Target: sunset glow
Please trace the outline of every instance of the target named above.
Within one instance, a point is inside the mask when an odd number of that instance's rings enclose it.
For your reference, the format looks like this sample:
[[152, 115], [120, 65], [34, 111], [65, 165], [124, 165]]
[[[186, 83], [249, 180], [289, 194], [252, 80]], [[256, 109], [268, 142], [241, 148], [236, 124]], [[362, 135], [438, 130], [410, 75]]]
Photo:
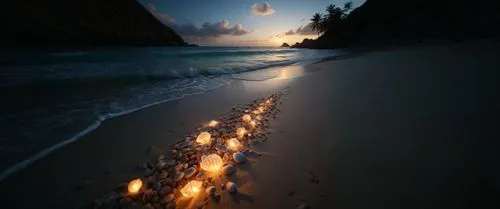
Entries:
[[[247, 0], [239, 1], [230, 1], [226, 0], [218, 2], [189, 0], [183, 1], [181, 5], [176, 1], [143, 0], [139, 0], [153, 15], [163, 23], [176, 31], [188, 42], [208, 46], [279, 46], [285, 42], [291, 45], [306, 38], [317, 38], [317, 33], [313, 31], [307, 26], [310, 22], [310, 16], [316, 12], [324, 10], [325, 5], [331, 3], [339, 5], [343, 4], [345, 0], [295, 1], [291, 2], [286, 0], [267, 1], [251, 1]], [[366, 0], [353, 0], [355, 8], [360, 5]]]

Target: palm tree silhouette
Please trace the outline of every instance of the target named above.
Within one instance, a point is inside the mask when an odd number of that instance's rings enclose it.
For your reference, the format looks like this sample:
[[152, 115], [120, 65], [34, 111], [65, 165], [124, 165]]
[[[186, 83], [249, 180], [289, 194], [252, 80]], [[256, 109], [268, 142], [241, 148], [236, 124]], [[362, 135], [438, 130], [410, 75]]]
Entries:
[[345, 13], [351, 10], [353, 6], [353, 2], [351, 1], [349, 1], [345, 3], [344, 4], [343, 12]]
[[318, 38], [319, 36], [319, 35], [322, 30], [322, 14], [318, 13], [315, 13], [310, 20], [311, 20], [311, 24], [310, 25], [313, 31], [316, 30], [318, 34]]

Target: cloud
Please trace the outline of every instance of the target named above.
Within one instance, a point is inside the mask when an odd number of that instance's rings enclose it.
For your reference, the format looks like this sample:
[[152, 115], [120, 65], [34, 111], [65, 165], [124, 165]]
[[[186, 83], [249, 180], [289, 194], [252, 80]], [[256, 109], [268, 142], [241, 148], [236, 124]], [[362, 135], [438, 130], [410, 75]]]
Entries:
[[296, 30], [296, 34], [303, 35], [317, 35], [317, 32], [313, 30], [310, 24], [308, 24], [302, 27], [300, 27]]
[[289, 31], [284, 34], [286, 35], [292, 35], [296, 34], [291, 28]]
[[183, 24], [176, 23], [174, 19], [167, 14], [158, 11], [154, 4], [150, 3], [146, 6], [150, 13], [154, 16], [164, 24], [169, 26], [175, 31], [188, 40], [194, 40], [197, 42], [213, 41], [214, 39], [223, 35], [239, 36], [244, 35], [250, 33], [250, 31], [244, 30], [243, 25], [238, 23], [231, 27], [228, 20], [221, 20], [217, 22], [212, 23], [206, 22], [201, 25], [201, 27], [198, 27], [191, 23], [190, 22]]
[[249, 31], [245, 30], [241, 24], [236, 24], [230, 28], [229, 21], [225, 20], [220, 20], [220, 21], [213, 23], [206, 22], [199, 27], [199, 28], [190, 23], [182, 25], [176, 25], [171, 27], [175, 30], [181, 34], [187, 36], [193, 36], [214, 37], [218, 37], [222, 35], [227, 35], [240, 36], [249, 33]]
[[317, 35], [317, 32], [312, 30], [311, 26], [310, 24], [306, 24], [308, 25], [298, 27], [295, 31], [292, 29], [291, 29], [287, 32], [284, 33], [284, 35]]
[[264, 16], [270, 15], [275, 13], [275, 11], [272, 7], [268, 2], [265, 2], [261, 3], [255, 3], [252, 5], [252, 9], [253, 13], [257, 15]]

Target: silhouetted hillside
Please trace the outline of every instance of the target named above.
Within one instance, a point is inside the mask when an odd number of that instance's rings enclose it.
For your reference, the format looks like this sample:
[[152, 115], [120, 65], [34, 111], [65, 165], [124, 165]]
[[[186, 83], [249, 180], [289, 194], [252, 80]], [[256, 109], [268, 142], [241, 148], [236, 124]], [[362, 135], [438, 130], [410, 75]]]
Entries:
[[13, 0], [0, 2], [2, 18], [2, 32], [0, 36], [0, 46], [86, 46], [119, 45], [134, 45], [138, 46], [149, 45], [158, 45], [181, 46], [186, 45], [182, 38], [170, 28], [164, 25], [154, 17], [140, 4], [134, 0], [47, 0], [43, 1], [35, 0]]
[[328, 30], [317, 40], [306, 40], [302, 43], [296, 44], [291, 47], [306, 48], [332, 48], [356, 45], [377, 45], [398, 44], [445, 40], [457, 41], [491, 37], [498, 37], [499, 33], [497, 28], [500, 23], [500, 19], [498, 14], [499, 4], [489, 0], [470, 1], [466, 0], [443, 1], [425, 0], [367, 0], [365, 4], [352, 11], [343, 22]]

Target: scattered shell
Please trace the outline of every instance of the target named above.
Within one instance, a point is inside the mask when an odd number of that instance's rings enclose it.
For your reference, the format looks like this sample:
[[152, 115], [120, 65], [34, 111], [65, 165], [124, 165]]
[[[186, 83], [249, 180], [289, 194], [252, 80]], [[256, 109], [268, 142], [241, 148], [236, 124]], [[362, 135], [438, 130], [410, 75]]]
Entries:
[[222, 169], [223, 173], [227, 175], [231, 174], [235, 172], [236, 172], [236, 167], [235, 167], [231, 164], [229, 164], [225, 166]]
[[209, 187], [205, 190], [207, 194], [211, 196], [215, 196], [216, 194], [216, 188], [215, 186], [211, 186]]
[[228, 182], [225, 184], [225, 188], [229, 191], [227, 192], [233, 193], [237, 192], [237, 188], [238, 189], [236, 184], [232, 182]]
[[184, 173], [182, 172], [177, 172], [175, 175], [173, 180], [176, 182], [180, 181], [184, 176]]
[[164, 179], [168, 177], [168, 172], [164, 171], [163, 171], [159, 174], [158, 173], [157, 179]]
[[152, 175], [148, 177], [147, 180], [148, 183], [155, 183], [156, 181], [157, 180], [155, 175]]
[[237, 152], [233, 154], [233, 158], [234, 162], [241, 164], [242, 163], [246, 160], [246, 158], [244, 154], [240, 152]]
[[168, 162], [167, 165], [168, 166], [172, 166], [176, 165], [176, 161], [174, 160], [172, 160]]
[[174, 195], [172, 194], [170, 194], [166, 196], [163, 198], [163, 200], [166, 204], [167, 203], [171, 202], [174, 198]]
[[196, 180], [204, 180], [206, 176], [204, 172], [199, 172], [195, 177]]
[[148, 168], [148, 169], [145, 170], [143, 174], [144, 176], [148, 176], [152, 175], [154, 171]]
[[163, 169], [166, 164], [165, 162], [158, 162], [156, 166], [157, 169], [159, 170]]
[[159, 193], [162, 197], [163, 196], [172, 192], [172, 188], [169, 186], [165, 186], [162, 188], [161, 189]]
[[[198, 166], [202, 156], [217, 153], [221, 156], [225, 165], [222, 169], [223, 173], [227, 175], [235, 173], [237, 170], [236, 163], [244, 163], [249, 158], [262, 155], [261, 154], [249, 149], [253, 143], [265, 141], [271, 132], [269, 128], [269, 120], [276, 117], [279, 110], [276, 105], [281, 102], [273, 100], [278, 98], [285, 93], [274, 94], [266, 98], [254, 100], [251, 104], [234, 106], [232, 112], [217, 119], [221, 123], [216, 127], [198, 126], [198, 132], [189, 134], [182, 139], [170, 145], [170, 150], [165, 150], [166, 155], [172, 157], [168, 163], [164, 155], [158, 155], [157, 161], [147, 161], [139, 168], [144, 174], [140, 177], [146, 180], [145, 192], [138, 198], [128, 198], [119, 194], [126, 191], [127, 183], [113, 191], [118, 192], [111, 198], [105, 197], [99, 200], [98, 205], [105, 206], [105, 208], [117, 208], [114, 206], [120, 206], [120, 208], [140, 207], [149, 208], [176, 208], [176, 199], [180, 189], [184, 187], [190, 179], [195, 179], [203, 182], [203, 187], [207, 195], [204, 201], [201, 201], [194, 205], [202, 207], [208, 204], [209, 196], [217, 196], [217, 188], [215, 185], [215, 179], [210, 178], [202, 171], [198, 172]], [[228, 138], [235, 137], [235, 131], [239, 128], [245, 130], [238, 134], [241, 138], [242, 149], [240, 151], [228, 149], [225, 145]], [[212, 139], [209, 144], [203, 145], [196, 143], [197, 133], [210, 130]], [[220, 189], [233, 193], [237, 192], [238, 186], [232, 182], [228, 182], [222, 185]], [[246, 116], [255, 117], [257, 120], [254, 127], [242, 120], [242, 114], [248, 120]], [[148, 150], [161, 153], [162, 151], [152, 146]], [[303, 204], [300, 208], [311, 208], [307, 204]], [[219, 174], [216, 178], [222, 178]], [[265, 109], [265, 113], [261, 111]]]
[[196, 172], [196, 168], [195, 167], [192, 167], [188, 168], [188, 169], [184, 171], [184, 176], [185, 178], [189, 178], [193, 176]]

